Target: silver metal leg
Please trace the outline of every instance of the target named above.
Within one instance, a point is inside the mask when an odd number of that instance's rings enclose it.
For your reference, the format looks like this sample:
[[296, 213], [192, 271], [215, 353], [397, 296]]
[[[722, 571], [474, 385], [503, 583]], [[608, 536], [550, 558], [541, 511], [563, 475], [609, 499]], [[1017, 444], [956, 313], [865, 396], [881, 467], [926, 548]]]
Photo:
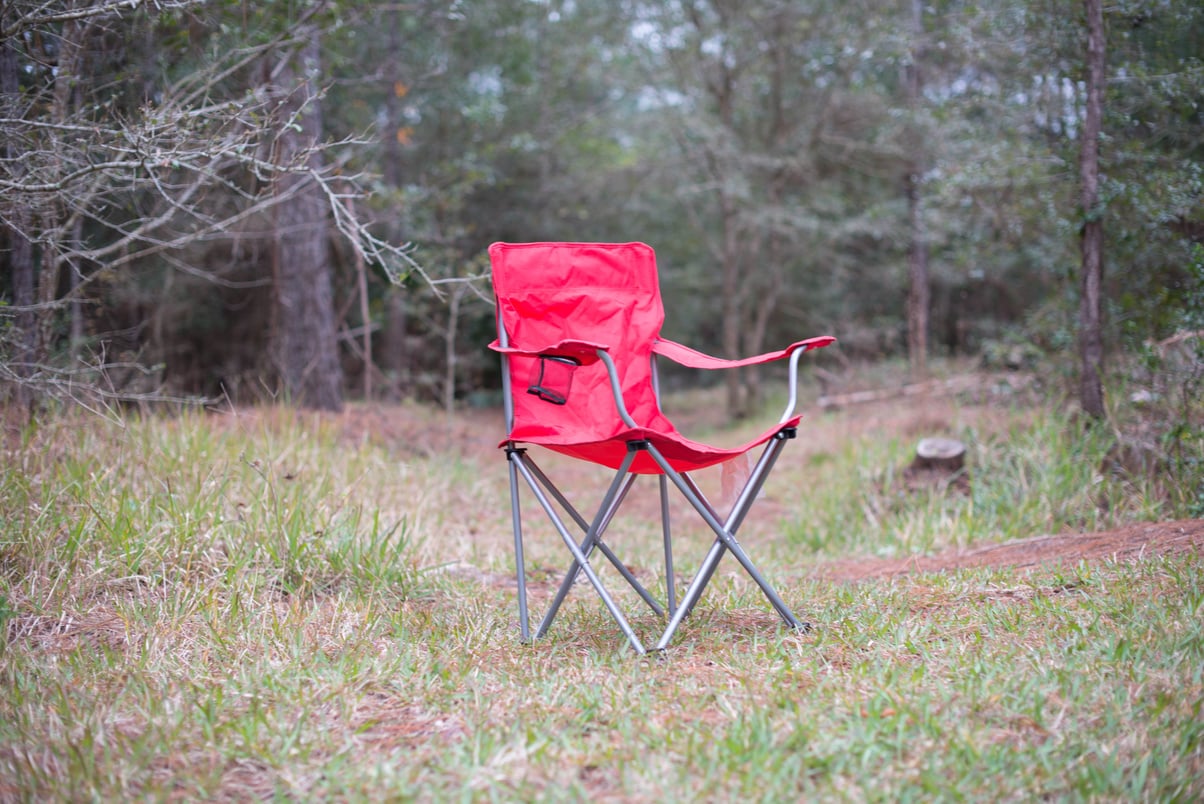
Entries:
[[696, 510], [716, 535], [716, 539], [656, 646], [656, 650], [664, 650], [683, 619], [697, 602], [713, 574], [724, 552], [731, 551], [787, 625], [801, 631], [804, 626], [759, 571], [735, 538], [735, 533], [764, 482], [779, 454], [787, 436], [780, 433], [770, 442], [737, 500], [725, 523], [720, 524], [712, 508], [696, 490], [692, 480], [677, 473], [651, 444], [647, 448], [650, 455]]
[[[779, 433], [765, 448], [732, 506], [724, 523], [724, 530], [734, 536], [763, 486], [784, 445], [787, 436]], [[720, 518], [718, 514], [706, 499], [702, 492], [688, 475], [683, 474], [682, 478], [716, 521]], [[719, 552], [719, 556], [710, 566], [706, 574], [699, 573], [695, 578], [701, 578], [700, 595], [709, 583], [726, 547]], [[687, 617], [700, 597], [696, 597], [686, 612]], [[791, 624], [787, 618], [787, 625]]]
[[705, 557], [693, 582], [688, 586], [685, 594], [678, 606], [660, 639], [655, 646], [655, 650], [664, 650], [684, 618], [692, 608], [702, 592], [725, 548], [721, 541], [716, 539]]
[[[612, 481], [601, 504], [593, 525], [588, 524], [563, 496], [558, 490], [550, 491], [566, 508], [579, 526], [586, 530], [586, 537], [577, 549], [587, 559], [592, 552], [598, 537], [599, 529], [603, 523], [607, 524], [613, 515], [616, 503], [624, 492], [623, 487], [627, 469], [635, 456], [629, 454]], [[542, 638], [546, 633], [577, 578], [583, 567], [574, 554], [574, 560], [570, 565], [552, 602], [549, 606], [536, 632], [536, 638]], [[540, 471], [540, 476], [546, 485], [552, 485]], [[549, 510], [549, 515], [555, 518], [555, 514]]]
[[[717, 539], [719, 550], [714, 560], [709, 564], [704, 572], [701, 567], [695, 578], [698, 583], [699, 592], [683, 615], [687, 617], [691, 614], [701, 595], [710, 582], [726, 550], [721, 541]], [[712, 516], [718, 521], [719, 515], [709, 503], [702, 491], [688, 474], [683, 473], [682, 478], [689, 486], [691, 490], [706, 507]], [[729, 521], [724, 522], [725, 530], [732, 531], [732, 528], [729, 515]], [[733, 511], [737, 508], [734, 504]]]
[[[523, 462], [540, 483], [545, 491], [552, 496], [587, 535], [579, 547], [588, 558], [597, 547], [657, 616], [665, 617], [665, 611], [647, 589], [640, 583], [602, 539], [603, 535], [636, 479], [636, 475], [628, 474], [622, 468], [616, 475], [616, 479], [622, 477], [623, 481], [619, 490], [607, 507], [606, 502], [594, 520], [599, 523], [596, 527], [591, 526], [534, 462], [528, 458]], [[551, 611], [553, 615], [576, 579], [579, 569], [574, 561], [566, 575]], [[544, 634], [542, 628], [536, 638]]]
[[507, 456], [510, 487], [510, 495], [515, 551], [517, 586], [521, 641], [526, 642], [530, 641], [528, 602], [526, 589], [525, 572], [518, 478], [515, 462], [515, 451], [509, 451]]
[[671, 528], [668, 499], [668, 480], [662, 475], [658, 478], [661, 509], [665, 568], [665, 577], [667, 600], [667, 610], [671, 617], [676, 611], [675, 579], [672, 556]]
[[[730, 551], [787, 625], [798, 630], [806, 629], [756, 567], [735, 536], [791, 433], [783, 430], [768, 443], [724, 523], [689, 474], [677, 472], [650, 442], [635, 442], [614, 477], [591, 524], [587, 522], [543, 472], [518, 449], [508, 450], [520, 609], [520, 626], [524, 642], [530, 639], [517, 476], [521, 474], [572, 555], [572, 561], [555, 596], [536, 631], [535, 639], [544, 636], [580, 573], [585, 575], [635, 651], [643, 655], [645, 648], [588, 561], [596, 547], [660, 617], [667, 613], [602, 540], [602, 536], [634, 483], [635, 475], [628, 473], [638, 451], [645, 449], [663, 471], [659, 481], [665, 563], [668, 623], [655, 648], [662, 651], [703, 594], [724, 554]], [[676, 594], [667, 485], [672, 482], [715, 534], [715, 539], [680, 602]], [[549, 496], [554, 499], [586, 534], [580, 544], [571, 535]]]
[[[584, 573], [610, 613], [636, 652], [643, 655], [646, 651], [619, 608], [596, 574], [578, 543], [568, 531], [562, 520], [523, 459], [522, 455], [516, 453], [511, 462], [523, 476], [536, 498], [555, 527], [579, 568]], [[621, 474], [612, 485], [602, 507], [603, 514], [609, 507], [613, 497], [617, 492], [622, 478]], [[542, 636], [555, 613], [549, 611], [536, 636]], [[573, 570], [566, 579], [570, 586], [572, 577], [577, 573]], [[563, 595], [558, 595], [558, 600], [563, 601]]]
[[[732, 507], [724, 524], [724, 530], [731, 535], [732, 541], [736, 543], [735, 535], [764, 484], [783, 447], [787, 436], [780, 434], [767, 445]], [[686, 613], [686, 617], [691, 613], [702, 592], [710, 581], [724, 552], [729, 547], [724, 543], [718, 557], [711, 564], [706, 574], [698, 574], [701, 581], [699, 589], [700, 595], [694, 599]], [[784, 611], [773, 601], [777, 594], [758, 582], [787, 625], [797, 629], [801, 627], [788, 608]], [[689, 486], [691, 490], [704, 505], [707, 512], [717, 521], [719, 516], [706, 500], [701, 491], [688, 475], [682, 475], [683, 479]], [[751, 573], [756, 581], [760, 573]]]
[[650, 592], [645, 588], [611, 549], [599, 538], [593, 541], [591, 546], [598, 549], [606, 557], [625, 580], [637, 593], [657, 616], [663, 618], [666, 614], [665, 610]]

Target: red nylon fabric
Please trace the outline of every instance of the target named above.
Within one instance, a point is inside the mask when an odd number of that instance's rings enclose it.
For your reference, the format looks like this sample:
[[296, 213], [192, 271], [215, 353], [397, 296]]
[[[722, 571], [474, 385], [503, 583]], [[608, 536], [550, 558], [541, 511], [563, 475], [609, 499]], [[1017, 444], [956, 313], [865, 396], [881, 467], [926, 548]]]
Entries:
[[703, 369], [722, 369], [749, 366], [778, 360], [789, 357], [797, 349], [802, 348], [807, 351], [828, 346], [836, 340], [833, 336], [821, 336], [794, 343], [782, 350], [741, 359], [730, 360], [711, 356], [676, 342], [665, 339], [658, 339], [653, 346], [654, 352], [687, 367]]
[[543, 355], [566, 356], [572, 358], [582, 365], [590, 364], [599, 360], [598, 351], [608, 351], [607, 345], [601, 343], [572, 340], [564, 340], [536, 349], [525, 349], [509, 347], [501, 347], [496, 341], [489, 346], [493, 349], [504, 354], [531, 357]]
[[[783, 428], [797, 425], [800, 416], [771, 428], [754, 440], [735, 448], [719, 448], [685, 439], [658, 407], [651, 381], [651, 357], [654, 350], [666, 354], [659, 333], [664, 317], [654, 253], [650, 247], [639, 242], [618, 244], [574, 243], [493, 243], [489, 249], [498, 316], [508, 338], [506, 349], [496, 340], [489, 346], [508, 355], [514, 422], [503, 444], [534, 444], [616, 469], [627, 454], [627, 441], [643, 438], [653, 443], [676, 471], [691, 471], [720, 463], [762, 444]], [[572, 376], [566, 404], [555, 404], [526, 391], [540, 371], [539, 353], [577, 358], [583, 364], [566, 370]], [[625, 405], [638, 427], [630, 429], [617, 412], [605, 365], [599, 360], [589, 361], [588, 350], [603, 346], [616, 364]], [[639, 474], [660, 474], [663, 470], [642, 450], [630, 469]], [[832, 341], [821, 338], [799, 343], [815, 349]], [[751, 359], [758, 363], [790, 354], [785, 352]], [[680, 349], [704, 358], [708, 357], [674, 343]]]

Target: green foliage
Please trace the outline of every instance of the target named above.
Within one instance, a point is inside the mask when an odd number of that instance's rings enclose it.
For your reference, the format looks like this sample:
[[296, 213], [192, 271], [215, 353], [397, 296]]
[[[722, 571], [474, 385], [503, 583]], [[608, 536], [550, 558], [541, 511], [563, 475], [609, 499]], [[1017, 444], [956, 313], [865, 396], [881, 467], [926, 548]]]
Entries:
[[388, 524], [379, 512], [368, 513], [339, 499], [348, 491], [335, 484], [353, 482], [323, 471], [318, 454], [330, 448], [329, 435], [291, 427], [276, 432], [266, 429], [257, 437], [205, 426], [203, 418], [190, 413], [176, 420], [130, 424], [120, 430], [94, 421], [92, 427], [49, 426], [57, 432], [64, 459], [43, 464], [43, 457], [26, 453], [20, 472], [6, 472], [3, 481], [7, 583], [18, 584], [21, 578], [85, 579], [94, 574], [117, 576], [154, 589], [181, 583], [194, 574], [213, 574], [253, 595], [269, 589], [300, 596], [348, 591], [375, 596], [406, 597], [415, 577], [406, 557], [408, 539], [405, 521]]
[[1030, 424], [1000, 433], [980, 433], [969, 427], [957, 434], [968, 446], [964, 478], [951, 480], [949, 488], [914, 488], [907, 483], [905, 469], [915, 445], [884, 433], [881, 439], [850, 443], [837, 458], [842, 474], [829, 467], [818, 473], [823, 505], [790, 529], [791, 539], [807, 549], [832, 556], [867, 553], [890, 557], [935, 551], [950, 546], [966, 546], [999, 538], [999, 534], [1101, 529], [1114, 515], [1157, 516], [1163, 509], [1152, 487], [1134, 489], [1126, 478], [1102, 474], [1100, 468], [1112, 442], [1109, 434], [1077, 431], [1057, 416], [1038, 416]]
[[[909, 232], [902, 178], [918, 164], [933, 295], [931, 342], [938, 351], [973, 354], [1018, 326], [1049, 351], [1064, 350], [1074, 330], [1040, 331], [1032, 322], [1075, 307], [1079, 228], [1087, 215], [1099, 216], [1105, 227], [1108, 346], [1128, 349], [1175, 334], [1178, 288], [1201, 230], [1204, 165], [1200, 142], [1204, 14], [1195, 2], [1128, 0], [1107, 9], [1109, 68], [1100, 208], [1080, 211], [1076, 174], [1083, 55], [1080, 7], [1065, 0], [1018, 0], [989, 6], [953, 0], [925, 3], [917, 31], [904, 4], [758, 1], [679, 4], [490, 0], [317, 4], [284, 1], [192, 3], [103, 15], [89, 34], [72, 130], [23, 144], [10, 126], [5, 145], [63, 160], [63, 146], [108, 132], [79, 153], [122, 147], [121, 121], [145, 123], [158, 134], [218, 118], [171, 111], [230, 100], [248, 111], [239, 126], [261, 125], [265, 59], [319, 29], [327, 160], [349, 176], [365, 173], [372, 197], [353, 199], [374, 234], [391, 243], [412, 243], [419, 267], [442, 279], [478, 273], [485, 245], [494, 240], [645, 240], [660, 254], [672, 335], [711, 352], [720, 350], [725, 299], [736, 312], [747, 347], [791, 341], [801, 334], [831, 330], [848, 354], [892, 354], [901, 348]], [[156, 243], [117, 259], [103, 249], [159, 210], [150, 191], [123, 191], [146, 176], [136, 170], [88, 208], [78, 243], [64, 226], [52, 234], [71, 247], [66, 259], [83, 278], [85, 346], [166, 365], [165, 382], [190, 391], [256, 394], [270, 318], [269, 216], [251, 215], [166, 252]], [[378, 337], [376, 355], [401, 353], [396, 334], [419, 341], [403, 366], [381, 367], [409, 380], [399, 395], [415, 395], [444, 370], [447, 315], [437, 295], [421, 292], [412, 267], [369, 256], [369, 320], [360, 320], [353, 250], [343, 243], [330, 251], [337, 297], [348, 330], [368, 329]], [[262, 189], [266, 141], [237, 152], [239, 167], [212, 167], [213, 188], [194, 198], [198, 220], [217, 220]], [[65, 34], [57, 21], [21, 44], [20, 92], [34, 111], [54, 106], [54, 53], [33, 48]], [[468, 305], [456, 324], [461, 364], [472, 365], [490, 316], [488, 302]], [[51, 353], [70, 354], [70, 315], [44, 320]], [[64, 210], [86, 203], [78, 192], [55, 199], [32, 193], [20, 206]], [[923, 96], [909, 99], [906, 80], [914, 61], [922, 75]], [[167, 218], [163, 240], [204, 225]], [[724, 269], [740, 272], [739, 293], [723, 292]], [[474, 368], [458, 381], [461, 394], [487, 376]], [[412, 275], [402, 292], [386, 279], [399, 272]], [[174, 172], [158, 180], [161, 187], [189, 185]], [[0, 275], [0, 296], [11, 297], [10, 279]]]
[[1163, 445], [1171, 460], [1172, 470], [1183, 482], [1188, 512], [1191, 516], [1204, 517], [1204, 398], [1204, 245], [1196, 244], [1185, 277], [1176, 288], [1179, 292], [1175, 335], [1163, 343], [1164, 348], [1160, 354], [1149, 354], [1149, 367], [1152, 372], [1165, 374], [1168, 399], [1173, 415], [1162, 438]]

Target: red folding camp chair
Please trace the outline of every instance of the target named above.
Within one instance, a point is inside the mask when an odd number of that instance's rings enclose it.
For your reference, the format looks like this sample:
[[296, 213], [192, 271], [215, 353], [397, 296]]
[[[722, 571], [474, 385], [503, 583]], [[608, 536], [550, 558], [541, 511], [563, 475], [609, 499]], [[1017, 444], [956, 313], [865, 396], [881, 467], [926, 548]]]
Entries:
[[[489, 249], [497, 308], [498, 339], [489, 346], [501, 353], [507, 437], [501, 444], [508, 458], [522, 640], [530, 640], [518, 478], [522, 477], [566, 545], [573, 560], [535, 635], [543, 638], [579, 574], [585, 575], [634, 649], [644, 654], [644, 647], [589, 562], [595, 550], [603, 554], [653, 611], [670, 619], [655, 648], [664, 649], [709, 582], [722, 556], [730, 550], [790, 628], [805, 629], [737, 542], [736, 533], [787, 440], [794, 437], [800, 417], [795, 414], [799, 357], [808, 350], [829, 345], [835, 339], [827, 336], [796, 342], [783, 350], [740, 360], [717, 359], [660, 337], [663, 313], [654, 253], [646, 244], [536, 243], [495, 243]], [[683, 437], [661, 410], [656, 365], [658, 355], [695, 369], [733, 368], [789, 358], [789, 402], [779, 422], [751, 442], [733, 449], [715, 448]], [[604, 532], [639, 474], [659, 475], [667, 604], [665, 608], [643, 587], [603, 540]], [[587, 522], [521, 445], [535, 445], [617, 470], [593, 519]], [[676, 601], [667, 489], [672, 482], [715, 534], [715, 540], [680, 602]], [[766, 446], [723, 522], [688, 473], [744, 455], [761, 444]], [[584, 534], [579, 543], [552, 502], [557, 502]]]

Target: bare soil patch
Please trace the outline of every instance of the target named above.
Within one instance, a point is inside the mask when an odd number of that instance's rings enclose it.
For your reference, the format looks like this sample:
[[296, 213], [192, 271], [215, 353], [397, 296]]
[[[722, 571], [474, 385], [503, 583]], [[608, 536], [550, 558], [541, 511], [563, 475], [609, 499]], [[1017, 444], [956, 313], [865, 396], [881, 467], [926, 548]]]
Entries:
[[1115, 561], [1133, 561], [1154, 556], [1188, 554], [1204, 555], [1204, 520], [1181, 520], [1159, 523], [1141, 523], [1103, 532], [1048, 535], [948, 552], [932, 556], [913, 556], [897, 559], [859, 558], [827, 562], [814, 568], [813, 576], [836, 582], [853, 582], [918, 573], [928, 573], [979, 567], [1007, 567], [1032, 570], [1088, 562]]

